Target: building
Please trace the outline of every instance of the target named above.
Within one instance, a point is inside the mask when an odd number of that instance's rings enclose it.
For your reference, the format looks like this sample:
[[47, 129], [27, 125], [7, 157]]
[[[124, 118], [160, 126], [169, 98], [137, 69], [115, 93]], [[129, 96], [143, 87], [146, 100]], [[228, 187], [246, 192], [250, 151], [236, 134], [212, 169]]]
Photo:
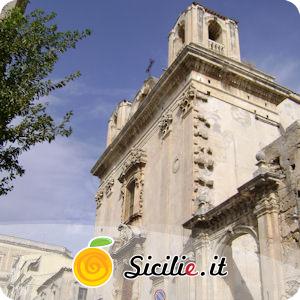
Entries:
[[[168, 67], [159, 79], [149, 78], [132, 101], [121, 101], [109, 121], [108, 129], [107, 148], [92, 169], [92, 174], [98, 177], [101, 183], [96, 195], [96, 233], [114, 236], [116, 241], [111, 252], [115, 262], [114, 277], [107, 288], [100, 291], [104, 299], [127, 300], [154, 299], [154, 292], [161, 288], [169, 299], [227, 299], [286, 299], [296, 291], [300, 285], [299, 225], [300, 209], [300, 96], [287, 88], [280, 85], [270, 76], [241, 61], [240, 53], [238, 25], [236, 21], [193, 2], [179, 17], [169, 35]], [[130, 268], [129, 261], [133, 255], [153, 256], [153, 261], [165, 262], [167, 255], [183, 255], [201, 266], [201, 271], [207, 272], [216, 255], [227, 257], [227, 277], [198, 276], [193, 278], [179, 277], [142, 277], [129, 281], [124, 278], [123, 272]]]
[[14, 0], [10, 1], [7, 1], [7, 4], [3, 7], [4, 8], [0, 7], [0, 20], [4, 18], [6, 13], [10, 10], [15, 7], [21, 7], [25, 10], [26, 7], [28, 2], [27, 0]]
[[63, 267], [56, 273], [51, 277], [44, 282], [37, 290], [37, 295], [33, 300], [46, 300], [50, 299], [57, 300], [88, 300], [88, 289], [83, 287], [76, 281], [72, 272], [72, 268]]
[[[37, 242], [20, 238], [3, 235], [0, 235], [0, 287], [11, 299], [26, 300], [33, 299], [38, 295], [38, 291], [48, 280], [61, 271], [62, 268], [71, 268], [72, 264], [72, 257], [70, 251], [64, 247]], [[57, 293], [58, 297], [52, 299], [56, 300], [68, 299], [60, 296], [61, 290], [58, 288], [52, 292]], [[75, 278], [73, 278], [72, 288], [75, 284]], [[78, 298], [81, 300], [86, 300], [83, 298]], [[72, 300], [77, 298], [72, 297]]]

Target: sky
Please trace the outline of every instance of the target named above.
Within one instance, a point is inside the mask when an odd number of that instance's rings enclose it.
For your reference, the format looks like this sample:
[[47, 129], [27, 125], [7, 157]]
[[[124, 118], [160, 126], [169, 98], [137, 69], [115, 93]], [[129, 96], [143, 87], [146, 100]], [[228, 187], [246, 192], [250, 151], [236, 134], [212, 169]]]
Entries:
[[[59, 138], [54, 142], [39, 145], [21, 156], [21, 162], [26, 170], [25, 175], [14, 182], [15, 189], [6, 196], [0, 198], [0, 233], [22, 237], [66, 246], [74, 252], [86, 245], [93, 235], [93, 230], [95, 219], [95, 205], [94, 196], [100, 182], [90, 174], [90, 170], [105, 148], [107, 124], [108, 118], [117, 104], [124, 99], [132, 99], [147, 77], [146, 70], [150, 57], [155, 60], [151, 75], [159, 77], [167, 65], [168, 34], [180, 13], [193, 1], [179, 0], [116, 0], [112, 1], [98, 0], [81, 1], [75, 0], [32, 0], [26, 12], [41, 8], [48, 12], [54, 11], [58, 14], [56, 20], [60, 30], [80, 29], [91, 28], [92, 36], [80, 42], [75, 50], [71, 50], [62, 56], [50, 78], [59, 79], [72, 72], [80, 70], [82, 74], [80, 78], [63, 89], [49, 96], [49, 112], [58, 120], [69, 110], [75, 112], [71, 122], [73, 133], [70, 138]], [[228, 0], [224, 1], [210, 0], [199, 3], [224, 15], [239, 21], [240, 44], [243, 61], [252, 63], [259, 69], [276, 77], [278, 82], [300, 93], [300, 31], [300, 16], [295, 6], [285, 0]]]

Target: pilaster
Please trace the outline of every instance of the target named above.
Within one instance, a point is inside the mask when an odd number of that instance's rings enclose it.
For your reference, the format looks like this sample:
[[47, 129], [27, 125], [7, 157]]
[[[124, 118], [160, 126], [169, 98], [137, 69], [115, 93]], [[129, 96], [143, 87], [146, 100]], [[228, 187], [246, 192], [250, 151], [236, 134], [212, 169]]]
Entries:
[[[206, 233], [200, 233], [197, 237], [194, 244], [196, 249], [195, 252], [196, 264], [198, 267], [200, 273], [203, 271], [207, 272], [209, 268], [210, 258], [210, 248], [208, 236]], [[196, 299], [203, 299], [207, 300], [212, 299], [212, 293], [211, 295], [212, 288], [211, 284], [212, 282], [209, 275], [207, 273], [205, 276], [201, 276], [201, 275], [196, 277], [196, 285], [195, 289], [196, 293]]]
[[280, 300], [283, 293], [283, 285], [281, 241], [278, 216], [279, 210], [278, 196], [274, 193], [270, 193], [269, 195], [265, 195], [257, 204], [255, 207], [254, 214], [256, 215], [258, 224], [258, 232], [260, 251], [260, 260], [261, 274], [263, 299], [269, 299]]

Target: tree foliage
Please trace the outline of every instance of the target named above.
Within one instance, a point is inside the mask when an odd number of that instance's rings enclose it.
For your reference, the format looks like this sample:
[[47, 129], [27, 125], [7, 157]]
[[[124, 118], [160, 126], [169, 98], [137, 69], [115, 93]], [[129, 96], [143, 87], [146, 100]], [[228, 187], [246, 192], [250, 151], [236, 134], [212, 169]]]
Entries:
[[46, 141], [50, 143], [58, 136], [68, 137], [72, 131], [69, 122], [72, 115], [71, 111], [66, 114], [61, 122], [57, 123], [47, 111], [48, 104], [40, 99], [61, 88], [71, 81], [80, 76], [79, 72], [73, 73], [58, 82], [52, 81], [49, 77], [61, 55], [71, 48], [75, 48], [78, 41], [90, 35], [90, 30], [61, 32], [54, 23], [55, 13], [47, 14], [41, 10], [36, 10], [25, 16], [20, 8], [14, 8], [0, 23], [0, 170], [1, 174], [0, 181], [0, 195], [4, 195], [13, 189], [12, 183], [15, 178], [23, 175], [25, 171], [19, 162], [20, 155], [38, 143]]

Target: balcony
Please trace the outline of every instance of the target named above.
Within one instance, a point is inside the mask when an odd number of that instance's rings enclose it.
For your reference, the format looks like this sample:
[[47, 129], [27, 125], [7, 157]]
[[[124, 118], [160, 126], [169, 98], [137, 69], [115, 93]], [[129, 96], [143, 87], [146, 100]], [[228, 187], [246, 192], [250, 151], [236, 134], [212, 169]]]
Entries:
[[224, 54], [224, 45], [221, 44], [209, 39], [208, 42], [209, 49], [219, 54]]

